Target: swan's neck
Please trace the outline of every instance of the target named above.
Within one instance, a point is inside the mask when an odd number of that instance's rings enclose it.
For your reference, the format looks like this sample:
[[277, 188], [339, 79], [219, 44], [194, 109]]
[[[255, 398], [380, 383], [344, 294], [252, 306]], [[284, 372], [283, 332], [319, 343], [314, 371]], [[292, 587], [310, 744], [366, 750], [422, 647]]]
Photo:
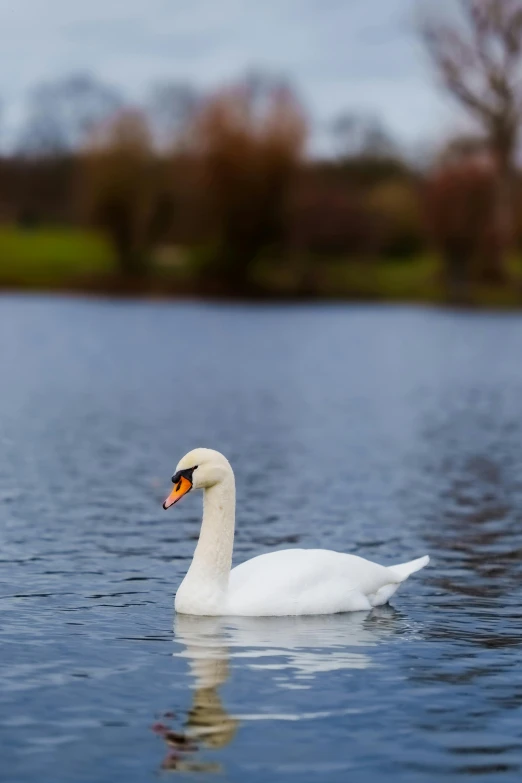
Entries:
[[234, 477], [232, 473], [220, 482], [204, 491], [203, 517], [200, 535], [190, 568], [179, 591], [179, 599], [183, 600], [182, 596], [191, 594], [192, 599], [221, 600], [227, 588], [232, 559], [235, 521], [235, 486]]
[[228, 581], [228, 577], [231, 567], [234, 538], [235, 518], [235, 484], [233, 474], [204, 491], [202, 528], [191, 566], [204, 569], [205, 573], [215, 579]]

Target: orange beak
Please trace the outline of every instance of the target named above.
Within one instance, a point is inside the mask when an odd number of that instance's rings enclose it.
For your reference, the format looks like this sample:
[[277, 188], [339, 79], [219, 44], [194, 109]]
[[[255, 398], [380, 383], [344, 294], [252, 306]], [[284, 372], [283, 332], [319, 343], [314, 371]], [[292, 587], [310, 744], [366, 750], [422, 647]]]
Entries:
[[192, 489], [192, 482], [184, 476], [181, 476], [170, 494], [164, 502], [163, 507], [165, 510], [177, 502]]

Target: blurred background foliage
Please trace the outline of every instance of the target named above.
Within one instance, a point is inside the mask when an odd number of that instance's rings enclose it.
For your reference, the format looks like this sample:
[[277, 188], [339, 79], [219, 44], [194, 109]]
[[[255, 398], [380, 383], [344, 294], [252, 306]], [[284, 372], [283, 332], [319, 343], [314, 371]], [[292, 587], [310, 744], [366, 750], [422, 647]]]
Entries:
[[311, 118], [291, 84], [263, 73], [248, 74], [234, 83], [204, 93], [176, 80], [155, 85], [142, 105], [131, 105], [115, 89], [89, 75], [79, 74], [37, 86], [29, 95], [25, 116], [13, 149], [0, 157], [0, 285], [4, 287], [39, 287], [156, 294], [278, 298], [283, 297], [364, 298], [518, 305], [522, 300], [522, 192], [518, 153], [522, 108], [522, 0], [455, 0], [455, 15], [425, 4], [416, 31], [440, 85], [470, 118], [471, 133], [442, 141], [436, 152], [414, 157], [399, 147], [378, 117], [346, 111], [331, 121], [332, 154], [322, 158], [309, 154]]

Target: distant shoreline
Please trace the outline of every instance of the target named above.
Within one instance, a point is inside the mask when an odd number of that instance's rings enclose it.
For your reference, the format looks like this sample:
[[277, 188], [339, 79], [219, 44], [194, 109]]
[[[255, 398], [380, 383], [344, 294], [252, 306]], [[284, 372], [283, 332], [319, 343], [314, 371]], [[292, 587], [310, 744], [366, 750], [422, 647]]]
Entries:
[[469, 303], [453, 303], [443, 300], [401, 297], [386, 298], [381, 296], [329, 296], [323, 297], [315, 296], [283, 295], [279, 296], [267, 295], [235, 296], [223, 294], [183, 291], [178, 293], [171, 291], [163, 291], [159, 288], [133, 290], [124, 285], [120, 287], [108, 286], [29, 286], [0, 283], [0, 300], [5, 297], [52, 297], [68, 299], [92, 299], [135, 302], [205, 303], [244, 306], [244, 305], [277, 306], [351, 306], [399, 308], [403, 307], [450, 310], [461, 312], [511, 312], [516, 313], [522, 311], [522, 296], [519, 303], [513, 302], [492, 302], [476, 301]]
[[[179, 263], [169, 265], [152, 258], [150, 268], [144, 276], [131, 278], [119, 270], [109, 243], [104, 237], [96, 232], [75, 227], [41, 227], [28, 231], [5, 225], [0, 227], [0, 293], [48, 293], [56, 295], [170, 301], [203, 301], [241, 303], [294, 304], [366, 304], [456, 307], [447, 295], [443, 266], [437, 254], [429, 253], [394, 259], [381, 258], [365, 259], [347, 257], [288, 259], [269, 256], [253, 267], [242, 294], [232, 291], [216, 269], [205, 270], [195, 252], [181, 253]], [[509, 257], [508, 271], [509, 279], [503, 286], [468, 281], [468, 293], [471, 303], [457, 305], [461, 310], [522, 310], [522, 255]]]

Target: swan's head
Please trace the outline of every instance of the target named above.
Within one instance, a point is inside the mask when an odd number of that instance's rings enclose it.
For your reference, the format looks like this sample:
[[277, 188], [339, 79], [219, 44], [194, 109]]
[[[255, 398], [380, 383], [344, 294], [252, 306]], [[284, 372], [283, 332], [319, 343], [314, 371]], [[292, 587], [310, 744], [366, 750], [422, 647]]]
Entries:
[[220, 453], [214, 450], [205, 448], [199, 448], [191, 451], [180, 460], [172, 477], [174, 488], [163, 504], [163, 508], [167, 509], [178, 501], [192, 489], [207, 489], [223, 481], [226, 476], [231, 474], [232, 470], [228, 460]]

